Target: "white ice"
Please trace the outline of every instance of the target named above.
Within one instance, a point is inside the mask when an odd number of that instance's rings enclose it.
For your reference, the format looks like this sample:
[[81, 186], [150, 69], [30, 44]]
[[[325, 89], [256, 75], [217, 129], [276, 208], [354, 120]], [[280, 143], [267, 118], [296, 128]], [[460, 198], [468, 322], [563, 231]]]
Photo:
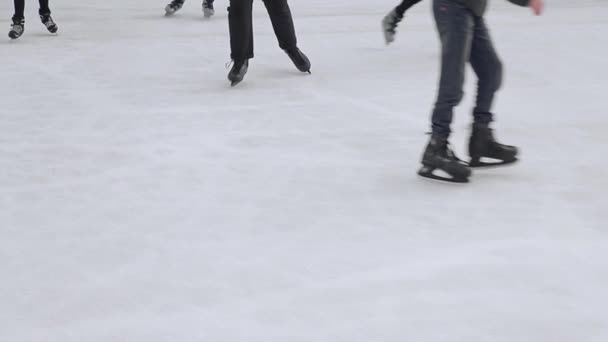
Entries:
[[[124, 0], [83, 1], [51, 0], [60, 35], [50, 37], [36, 17], [36, 1], [27, 1], [25, 35], [9, 43], [8, 32], [12, 1], [0, 2], [1, 27], [6, 29], [0, 42], [0, 342], [10, 342], [472, 342], [608, 342], [608, 136], [608, 0], [549, 0], [545, 16], [534, 17], [528, 9], [493, 0], [487, 18], [507, 74], [495, 106], [498, 139], [521, 147], [522, 162], [511, 168], [475, 172], [470, 185], [452, 186], [424, 181], [416, 176], [438, 76], [438, 42], [428, 0], [408, 13], [392, 46], [384, 47], [379, 20], [398, 0], [291, 0], [301, 47], [313, 61], [312, 75], [299, 74], [278, 47], [261, 1], [255, 3], [255, 58], [243, 84], [231, 89], [226, 78], [229, 53], [226, 0], [216, 0], [217, 14], [210, 20], [203, 19], [199, 1], [189, 1], [175, 17], [163, 18], [164, 1]], [[453, 147], [464, 158], [475, 83], [468, 74], [465, 102], [457, 108]]]

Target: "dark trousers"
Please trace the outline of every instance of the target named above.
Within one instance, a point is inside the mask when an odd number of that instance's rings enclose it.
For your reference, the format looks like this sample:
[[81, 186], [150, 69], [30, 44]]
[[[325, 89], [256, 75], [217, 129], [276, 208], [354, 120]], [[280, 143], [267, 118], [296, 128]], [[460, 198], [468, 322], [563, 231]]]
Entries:
[[403, 0], [400, 4], [395, 7], [396, 12], [401, 16], [403, 16], [406, 11], [410, 8], [422, 0]]
[[[228, 14], [230, 35], [231, 55], [231, 59], [236, 60], [243, 60], [253, 58], [254, 54], [252, 19], [252, 12], [253, 0], [230, 0], [229, 15]], [[297, 47], [297, 42], [294, 25], [290, 9], [286, 0], [263, 0], [271, 21], [276, 36], [281, 49], [285, 50]]]
[[502, 80], [502, 65], [495, 51], [484, 18], [475, 15], [459, 1], [449, 0], [434, 0], [433, 7], [435, 19], [441, 42], [441, 73], [437, 98], [432, 116], [432, 132], [444, 136], [449, 136], [454, 107], [459, 104], [463, 96], [463, 89], [466, 61], [470, 63], [478, 79], [476, 105], [473, 111], [474, 121], [480, 123], [488, 123], [492, 121], [491, 108], [495, 93], [500, 87]]
[[[25, 0], [14, 0], [15, 13], [14, 14], [13, 19], [19, 20], [24, 18]], [[39, 10], [39, 14], [42, 15], [47, 15], [51, 13], [50, 8], [49, 10], [48, 0], [39, 0], [40, 7]]]

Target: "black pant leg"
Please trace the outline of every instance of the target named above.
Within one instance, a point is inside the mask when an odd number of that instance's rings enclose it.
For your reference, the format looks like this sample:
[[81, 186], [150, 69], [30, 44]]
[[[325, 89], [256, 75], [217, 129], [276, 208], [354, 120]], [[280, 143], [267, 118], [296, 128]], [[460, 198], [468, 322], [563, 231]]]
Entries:
[[24, 12], [25, 4], [25, 0], [14, 0], [14, 7], [15, 11], [14, 13], [13, 20], [20, 20], [24, 18]]
[[263, 0], [271, 21], [275, 35], [276, 36], [281, 49], [285, 50], [297, 47], [297, 40], [292, 15], [287, 0]]
[[51, 13], [51, 11], [49, 7], [49, 0], [39, 0], [39, 6], [40, 4], [39, 13], [41, 15], [50, 15]]
[[437, 97], [432, 116], [432, 133], [448, 137], [451, 131], [450, 127], [453, 116], [453, 108], [459, 104], [462, 98], [466, 64], [469, 59], [473, 35], [474, 23], [474, 14], [460, 2], [449, 0], [434, 0], [434, 15], [441, 41], [441, 72]]
[[228, 15], [230, 36], [231, 54], [231, 60], [243, 60], [253, 58], [253, 33], [252, 10], [253, 0], [230, 0], [229, 14]]
[[395, 7], [396, 12], [401, 16], [403, 16], [406, 11], [414, 5], [421, 1], [422, 0], [403, 0], [400, 4]]
[[502, 64], [495, 50], [487, 27], [483, 18], [476, 18], [470, 58], [470, 62], [475, 72], [478, 79], [476, 105], [473, 112], [475, 122], [484, 123], [488, 123], [492, 121], [492, 117], [491, 108], [496, 91], [501, 87], [503, 69]]

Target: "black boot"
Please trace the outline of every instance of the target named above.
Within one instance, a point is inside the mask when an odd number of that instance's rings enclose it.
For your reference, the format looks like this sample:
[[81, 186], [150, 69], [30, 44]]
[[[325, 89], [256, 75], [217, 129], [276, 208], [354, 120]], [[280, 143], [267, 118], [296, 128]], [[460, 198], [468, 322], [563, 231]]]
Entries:
[[[472, 171], [459, 159], [455, 155], [452, 150], [448, 147], [448, 142], [447, 138], [436, 135], [432, 135], [430, 140], [424, 152], [422, 160], [422, 167], [418, 173], [420, 176], [437, 180], [459, 183], [464, 183], [468, 182]], [[445, 176], [434, 172], [441, 171], [447, 175]]]
[[[517, 157], [518, 151], [516, 147], [498, 143], [494, 138], [492, 129], [490, 129], [488, 124], [474, 123], [472, 132], [469, 143], [470, 167], [481, 167], [511, 164], [517, 161]], [[489, 158], [495, 160], [490, 162], [483, 161], [482, 158]]]
[[231, 86], [234, 86], [242, 81], [244, 77], [248, 70], [248, 60], [246, 59], [244, 60], [235, 60], [233, 65], [228, 75], [228, 79], [231, 83]]
[[20, 37], [23, 34], [24, 30], [24, 20], [23, 18], [19, 19], [14, 19], [13, 17], [12, 22], [11, 29], [8, 34], [11, 39], [16, 39]]
[[296, 47], [290, 49], [286, 49], [285, 51], [292, 61], [298, 70], [302, 72], [307, 72], [310, 74], [311, 63], [307, 56], [300, 50]]

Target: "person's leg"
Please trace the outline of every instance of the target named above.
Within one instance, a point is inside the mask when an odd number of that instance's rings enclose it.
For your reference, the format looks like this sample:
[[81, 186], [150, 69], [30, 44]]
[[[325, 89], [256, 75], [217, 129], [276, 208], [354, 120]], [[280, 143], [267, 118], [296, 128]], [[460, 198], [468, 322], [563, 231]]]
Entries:
[[469, 59], [474, 28], [474, 17], [471, 11], [461, 3], [449, 0], [434, 0], [433, 6], [435, 19], [441, 42], [441, 71], [436, 103], [432, 115], [432, 133], [448, 138], [451, 131], [450, 127], [453, 116], [453, 108], [460, 103], [463, 96], [463, 89], [466, 63]]
[[58, 30], [57, 24], [54, 21], [51, 16], [51, 11], [49, 7], [49, 0], [39, 0], [40, 7], [39, 10], [39, 14], [41, 21], [45, 26], [50, 33], [56, 33]]
[[12, 20], [11, 28], [8, 35], [11, 39], [17, 39], [23, 34], [25, 21], [24, 16], [24, 6], [25, 8], [24, 0], [14, 0], [14, 6], [15, 11]]
[[405, 12], [410, 8], [422, 0], [403, 0], [400, 4], [395, 7], [395, 11], [396, 13], [399, 17], [403, 17]]
[[231, 59], [235, 61], [250, 59], [254, 57], [253, 48], [253, 33], [252, 10], [253, 0], [231, 0], [230, 3], [228, 18], [229, 22], [230, 44], [231, 48]]
[[452, 121], [453, 108], [462, 100], [465, 68], [466, 63], [469, 59], [474, 23], [473, 13], [460, 2], [449, 0], [434, 0], [433, 5], [435, 19], [441, 42], [441, 73], [437, 98], [432, 117], [432, 133], [431, 138], [424, 152], [422, 160], [422, 168], [417, 173], [423, 177], [452, 182], [468, 182], [471, 172], [469, 168], [460, 161], [449, 147], [450, 126]]
[[475, 21], [475, 26], [470, 58], [470, 62], [478, 78], [478, 84], [476, 105], [473, 111], [474, 122], [469, 143], [469, 154], [471, 158], [469, 165], [473, 167], [494, 166], [514, 163], [517, 159], [518, 149], [514, 146], [501, 144], [496, 141], [492, 130], [489, 126], [493, 119], [491, 108], [494, 97], [502, 82], [502, 65], [493, 46], [487, 27], [483, 18], [479, 17]]
[[290, 58], [298, 70], [302, 72], [310, 72], [311, 64], [308, 58], [297, 46], [297, 39], [291, 11], [289, 6], [286, 0], [263, 0], [270, 18], [276, 38], [277, 38], [280, 48], [284, 50]]
[[403, 18], [406, 11], [421, 0], [404, 0], [389, 12], [383, 19], [381, 23], [384, 37], [387, 44], [392, 43], [395, 39], [397, 26]]
[[477, 123], [482, 123], [486, 124], [492, 121], [492, 117], [491, 108], [496, 91], [501, 87], [503, 69], [502, 64], [495, 50], [486, 25], [483, 18], [477, 18], [475, 26], [470, 58], [470, 62], [478, 78], [476, 105], [473, 111], [474, 121]]
[[288, 50], [297, 47], [297, 40], [291, 11], [286, 0], [263, 0], [271, 21], [275, 35], [278, 41], [280, 48], [284, 50]]
[[13, 18], [12, 16], [13, 21], [18, 21], [24, 19], [24, 15], [25, 1], [23, 0], [14, 0], [14, 13]]
[[248, 60], [254, 57], [253, 48], [253, 23], [252, 12], [253, 0], [230, 0], [230, 4], [228, 11], [229, 28], [231, 52], [231, 58], [233, 61], [233, 65], [227, 76], [233, 87], [242, 81], [248, 70]]
[[40, 6], [39, 11], [39, 15], [43, 16], [50, 15], [51, 13], [51, 11], [49, 7], [49, 0], [39, 0], [39, 4]]

